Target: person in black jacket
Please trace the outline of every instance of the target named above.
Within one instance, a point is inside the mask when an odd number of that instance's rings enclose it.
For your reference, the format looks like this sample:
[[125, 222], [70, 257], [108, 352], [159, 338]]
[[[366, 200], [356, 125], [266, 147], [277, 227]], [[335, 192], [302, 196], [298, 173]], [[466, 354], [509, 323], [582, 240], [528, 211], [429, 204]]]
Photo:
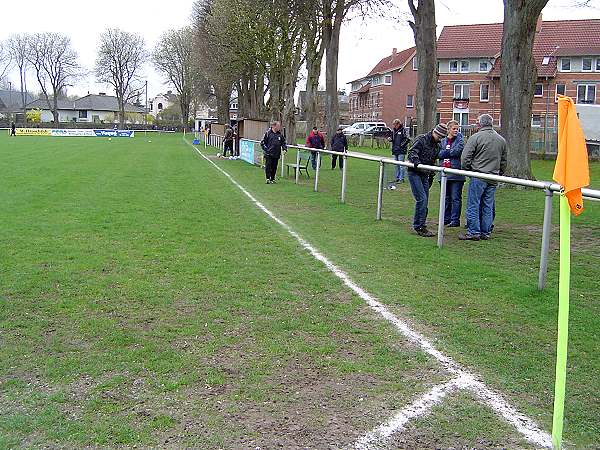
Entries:
[[434, 166], [438, 158], [440, 150], [440, 142], [447, 134], [447, 126], [444, 124], [438, 124], [431, 132], [418, 136], [408, 155], [408, 159], [415, 167], [407, 169], [412, 192], [415, 199], [415, 211], [413, 223], [413, 228], [419, 236], [426, 237], [431, 237], [435, 235], [427, 229], [426, 222], [428, 211], [428, 203], [429, 191], [433, 177], [433, 173], [418, 169], [419, 164]]
[[[344, 153], [348, 151], [348, 144], [347, 139], [343, 132], [342, 128], [338, 128], [331, 140], [331, 150], [338, 152], [344, 152]], [[332, 155], [332, 170], [336, 169], [336, 164], [338, 155]], [[340, 170], [343, 169], [344, 161], [343, 157], [339, 156], [339, 164]]]
[[[395, 119], [393, 122], [393, 127], [391, 141], [391, 149], [393, 157], [397, 161], [405, 161], [408, 145], [410, 141], [405, 128], [399, 119]], [[404, 182], [405, 172], [405, 166], [396, 165], [396, 174], [395, 181], [400, 183]]]
[[233, 130], [231, 126], [226, 126], [225, 132], [224, 135], [224, 146], [223, 157], [227, 157], [228, 151], [230, 156], [234, 156], [234, 149], [233, 151], [234, 146], [233, 144], [234, 134]]
[[262, 146], [265, 162], [265, 167], [266, 183], [271, 184], [275, 183], [275, 178], [280, 157], [282, 151], [287, 151], [285, 138], [281, 133], [281, 123], [276, 121], [272, 123], [271, 127], [265, 134], [261, 142], [261, 148]]
[[10, 136], [16, 136], [16, 126], [14, 122], [12, 122], [11, 125], [11, 129]]

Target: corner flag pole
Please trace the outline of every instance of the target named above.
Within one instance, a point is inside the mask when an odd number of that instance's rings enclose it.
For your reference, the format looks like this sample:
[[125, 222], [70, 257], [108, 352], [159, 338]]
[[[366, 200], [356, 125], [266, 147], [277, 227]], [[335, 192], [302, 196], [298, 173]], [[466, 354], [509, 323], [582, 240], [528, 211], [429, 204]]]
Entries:
[[552, 438], [553, 448], [557, 450], [561, 448], [564, 419], [564, 412], [566, 379], [568, 340], [569, 302], [570, 278], [570, 261], [571, 213], [568, 201], [563, 192], [560, 197], [560, 264], [559, 287], [558, 330], [557, 348], [556, 371]]

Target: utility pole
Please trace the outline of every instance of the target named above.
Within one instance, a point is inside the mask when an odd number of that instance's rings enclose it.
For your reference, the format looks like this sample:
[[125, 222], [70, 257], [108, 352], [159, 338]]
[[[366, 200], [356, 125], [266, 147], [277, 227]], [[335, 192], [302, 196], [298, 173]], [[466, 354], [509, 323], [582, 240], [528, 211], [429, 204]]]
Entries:
[[145, 110], [144, 118], [144, 122], [145, 136], [147, 135], [147, 117], [149, 112], [148, 111], [148, 82], [146, 79], [145, 84], [145, 106], [144, 110]]

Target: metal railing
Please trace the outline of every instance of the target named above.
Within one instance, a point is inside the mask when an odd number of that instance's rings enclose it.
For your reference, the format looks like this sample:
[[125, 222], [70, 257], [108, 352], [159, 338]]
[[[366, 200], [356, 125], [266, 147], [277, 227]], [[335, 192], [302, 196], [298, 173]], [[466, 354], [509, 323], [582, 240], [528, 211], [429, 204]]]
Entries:
[[[545, 195], [540, 262], [538, 281], [538, 290], [544, 290], [546, 282], [550, 244], [553, 205], [553, 195], [561, 193], [563, 187], [554, 182], [529, 180], [517, 178], [435, 166], [423, 165], [419, 164], [419, 169], [440, 174], [440, 195], [438, 223], [437, 246], [442, 249], [444, 241], [444, 220], [446, 189], [449, 174], [466, 176], [483, 180], [542, 190]], [[288, 145], [288, 149], [317, 152], [317, 160], [314, 184], [314, 192], [318, 191], [319, 176], [322, 154], [337, 155], [343, 159], [343, 163], [340, 202], [345, 204], [346, 194], [348, 159], [366, 160], [379, 163], [379, 174], [377, 198], [376, 220], [382, 220], [384, 181], [385, 165], [403, 166], [409, 168], [415, 167], [412, 163], [404, 161], [397, 161], [391, 158], [355, 152], [336, 152], [331, 150], [310, 148], [300, 145]], [[585, 199], [600, 201], [600, 190], [588, 189], [583, 188], [582, 193]], [[295, 170], [295, 184], [299, 183], [299, 170]], [[299, 167], [301, 154], [297, 152], [296, 163]], [[284, 162], [282, 159], [282, 177]], [[259, 141], [247, 140], [255, 143]]]

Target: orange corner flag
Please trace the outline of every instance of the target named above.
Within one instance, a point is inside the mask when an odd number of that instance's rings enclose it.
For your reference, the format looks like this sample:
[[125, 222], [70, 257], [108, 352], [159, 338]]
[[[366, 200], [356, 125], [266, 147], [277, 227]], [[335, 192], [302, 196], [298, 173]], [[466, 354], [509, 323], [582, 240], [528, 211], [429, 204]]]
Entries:
[[553, 179], [562, 186], [569, 203], [570, 208], [574, 215], [578, 216], [584, 210], [581, 188], [590, 185], [588, 156], [585, 138], [577, 114], [575, 105], [570, 97], [559, 96], [558, 103], [558, 153], [554, 170]]

